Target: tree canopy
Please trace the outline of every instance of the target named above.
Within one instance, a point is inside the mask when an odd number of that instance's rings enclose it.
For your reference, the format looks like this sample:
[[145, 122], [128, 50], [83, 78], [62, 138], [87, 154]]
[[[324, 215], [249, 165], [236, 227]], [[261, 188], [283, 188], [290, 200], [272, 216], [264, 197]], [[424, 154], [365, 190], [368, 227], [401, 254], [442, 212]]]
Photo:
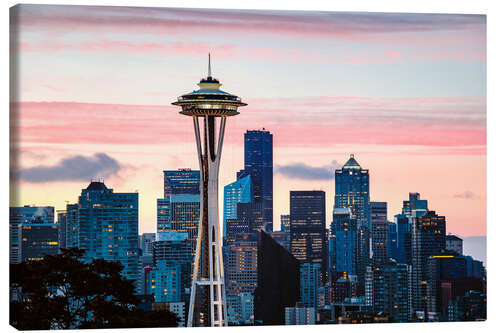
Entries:
[[81, 260], [84, 251], [77, 248], [61, 249], [61, 254], [45, 256], [42, 260], [10, 264], [10, 285], [11, 289], [10, 316], [10, 324], [20, 330], [60, 329], [81, 328], [128, 328], [151, 327], [177, 327], [178, 317], [169, 311], [145, 311], [137, 307], [140, 301], [139, 297], [134, 294], [134, 286], [133, 281], [127, 279], [120, 274], [124, 267], [118, 262], [95, 259], [88, 263]]

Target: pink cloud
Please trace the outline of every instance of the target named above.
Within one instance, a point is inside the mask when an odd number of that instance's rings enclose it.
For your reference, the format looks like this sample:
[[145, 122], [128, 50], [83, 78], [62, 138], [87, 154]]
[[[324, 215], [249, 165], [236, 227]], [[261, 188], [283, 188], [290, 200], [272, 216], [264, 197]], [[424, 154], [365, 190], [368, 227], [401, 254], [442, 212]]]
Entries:
[[53, 41], [40, 42], [36, 43], [26, 42], [15, 43], [11, 44], [11, 51], [16, 52], [29, 53], [33, 52], [50, 53], [69, 51], [91, 53], [119, 53], [161, 55], [170, 54], [181, 56], [192, 56], [205, 57], [208, 52], [216, 54], [218, 59], [240, 59], [245, 58], [253, 60], [266, 60], [276, 62], [286, 61], [313, 64], [347, 64], [354, 65], [371, 64], [398, 63], [408, 61], [458, 61], [462, 62], [485, 61], [487, 52], [469, 51], [432, 51], [428, 50], [412, 51], [401, 51], [390, 49], [384, 51], [370, 50], [354, 51], [348, 50], [333, 54], [318, 53], [313, 51], [294, 50], [266, 47], [244, 47], [228, 44], [218, 44], [173, 42], [169, 43], [149, 42], [136, 42], [117, 40], [92, 40], [71, 42]]
[[[238, 142], [242, 132], [250, 128], [259, 128], [264, 126], [275, 133], [275, 141], [277, 146], [323, 146], [331, 144], [345, 144], [415, 145], [434, 147], [451, 147], [484, 146], [486, 142], [486, 130], [484, 109], [479, 109], [477, 116], [467, 114], [466, 108], [457, 108], [455, 113], [448, 113], [450, 107], [447, 103], [458, 106], [463, 99], [446, 98], [440, 99], [446, 106], [441, 105], [432, 99], [392, 99], [393, 110], [389, 107], [392, 100], [357, 97], [324, 97], [328, 101], [321, 105], [312, 106], [307, 103], [294, 108], [277, 110], [271, 106], [267, 109], [257, 102], [248, 101], [250, 105], [241, 110], [241, 115], [231, 120], [227, 133], [229, 141]], [[13, 119], [12, 131], [17, 142], [44, 143], [142, 144], [166, 144], [186, 142], [193, 140], [190, 120], [178, 114], [178, 109], [172, 106], [154, 106], [45, 102], [21, 102], [11, 104]], [[462, 149], [464, 153], [477, 154], [477, 150]]]

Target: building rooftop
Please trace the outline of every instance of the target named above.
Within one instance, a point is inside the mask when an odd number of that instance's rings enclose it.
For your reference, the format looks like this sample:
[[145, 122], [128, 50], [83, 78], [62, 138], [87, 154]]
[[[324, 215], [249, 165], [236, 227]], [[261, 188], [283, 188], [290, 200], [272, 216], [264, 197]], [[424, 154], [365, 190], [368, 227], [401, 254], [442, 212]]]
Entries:
[[343, 168], [350, 169], [361, 169], [361, 167], [357, 161], [355, 160], [354, 155], [355, 154], [351, 154], [349, 160], [344, 164]]
[[104, 183], [104, 182], [91, 181], [91, 182], [87, 188], [87, 190], [98, 191], [103, 190], [107, 190], [107, 188]]

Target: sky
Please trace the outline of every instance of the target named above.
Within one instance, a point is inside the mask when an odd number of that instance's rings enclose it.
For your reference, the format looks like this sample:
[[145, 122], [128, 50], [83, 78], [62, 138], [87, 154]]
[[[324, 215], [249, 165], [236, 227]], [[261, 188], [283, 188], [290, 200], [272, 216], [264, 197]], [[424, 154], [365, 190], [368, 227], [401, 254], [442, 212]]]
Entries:
[[326, 192], [327, 226], [331, 220], [334, 191], [333, 170], [342, 166], [352, 153], [363, 168], [370, 170], [370, 197], [372, 201], [387, 201], [389, 220], [399, 213], [410, 192], [418, 192], [429, 201], [429, 208], [446, 217], [447, 231], [465, 237], [486, 236], [486, 17], [482, 15], [400, 14], [338, 12], [270, 11], [31, 5], [20, 5], [11, 9], [11, 53], [13, 59], [11, 106], [11, 134], [12, 172], [11, 205], [51, 205], [64, 210], [66, 202], [74, 203], [91, 179], [103, 178], [107, 186], [118, 192], [139, 192], [139, 232], [154, 232], [156, 228], [156, 199], [163, 196], [163, 170], [182, 168], [199, 169], [192, 123], [171, 104], [178, 96], [196, 89], [196, 83], [207, 74], [207, 53], [212, 53], [212, 74], [223, 83], [222, 89], [239, 96], [249, 105], [240, 109], [241, 115], [228, 119], [220, 172], [220, 201], [222, 205], [222, 187], [235, 180], [236, 172], [243, 168], [243, 136], [246, 130], [266, 128], [274, 136], [274, 227], [279, 229], [279, 214], [289, 214], [289, 190], [322, 190]]

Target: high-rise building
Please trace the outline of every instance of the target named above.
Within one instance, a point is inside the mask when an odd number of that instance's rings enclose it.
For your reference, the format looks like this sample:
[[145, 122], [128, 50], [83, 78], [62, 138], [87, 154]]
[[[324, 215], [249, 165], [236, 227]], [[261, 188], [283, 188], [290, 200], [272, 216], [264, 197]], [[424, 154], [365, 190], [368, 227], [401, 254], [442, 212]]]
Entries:
[[[331, 266], [335, 266], [335, 272], [344, 272], [348, 275], [356, 275], [356, 257], [357, 235], [357, 220], [352, 216], [349, 208], [334, 208], [333, 213], [333, 220], [330, 229], [330, 233], [335, 236], [335, 252], [332, 248], [331, 254], [335, 259], [331, 258], [332, 262]], [[331, 271], [333, 277], [333, 270], [332, 272]]]
[[72, 205], [67, 205], [67, 222], [70, 226], [71, 232], [70, 240], [71, 246], [75, 246], [85, 250], [84, 259], [88, 261], [97, 258], [114, 261], [119, 261], [124, 267], [122, 273], [124, 277], [133, 280], [137, 283], [138, 265], [138, 193], [115, 193], [102, 182], [92, 181], [87, 188], [82, 190], [78, 200], [78, 204]]
[[341, 169], [335, 171], [335, 208], [351, 208], [352, 213], [358, 221], [358, 225], [366, 226], [369, 227], [369, 204], [370, 200], [369, 193], [369, 170], [360, 168], [361, 167], [355, 159], [352, 153], [350, 157]]
[[68, 233], [69, 235], [69, 230], [67, 230], [68, 225], [67, 222], [66, 215], [66, 211], [64, 210], [57, 210], [57, 222], [59, 235], [58, 238], [59, 247], [62, 248], [67, 248], [67, 242], [68, 244], [67, 237]]
[[290, 232], [290, 215], [280, 215], [281, 228], [280, 228], [282, 232]]
[[365, 288], [367, 303], [371, 306], [374, 313], [385, 312], [393, 322], [408, 322], [411, 317], [411, 283], [411, 266], [402, 264], [398, 264], [394, 261], [387, 261], [386, 263], [373, 267], [368, 266], [365, 280], [366, 286]]
[[357, 245], [356, 274], [363, 285], [364, 283], [364, 275], [370, 260], [370, 213], [369, 204], [370, 200], [369, 191], [369, 170], [363, 169], [355, 159], [353, 153], [341, 169], [335, 170], [335, 208], [350, 208], [353, 215], [357, 222]]
[[300, 265], [298, 260], [288, 251], [264, 231], [260, 231], [259, 234], [257, 258], [257, 269], [258, 273], [257, 286], [255, 290], [255, 321], [264, 325], [285, 325], [285, 307], [292, 307], [299, 301], [300, 295]]
[[237, 295], [243, 292], [253, 293], [257, 285], [257, 263], [258, 257], [257, 253], [258, 233], [247, 233], [238, 235], [234, 241], [228, 247], [228, 254], [226, 278], [227, 283], [226, 290], [227, 295]]
[[165, 232], [187, 232], [190, 240], [195, 240], [198, 234], [198, 228], [200, 216], [200, 195], [196, 194], [179, 194], [177, 195], [170, 195], [162, 199], [157, 199], [157, 230], [158, 234]]
[[394, 216], [396, 227], [397, 249], [394, 260], [395, 259], [398, 263], [410, 265], [412, 264], [412, 249], [411, 244], [412, 240], [411, 223], [411, 219], [403, 214], [398, 214]]
[[154, 233], [144, 233], [140, 235], [139, 236], [139, 247], [142, 251], [142, 255], [153, 255], [153, 243], [156, 239], [156, 234]]
[[164, 198], [176, 194], [200, 194], [200, 170], [193, 170], [186, 168], [182, 169], [174, 170], [167, 170], [163, 171], [164, 175]]
[[250, 174], [252, 184], [253, 202], [261, 205], [259, 206], [262, 211], [263, 223], [270, 226], [268, 230], [272, 231], [273, 211], [273, 135], [268, 131], [264, 129], [260, 130], [248, 130], [244, 136], [244, 169], [237, 173], [237, 178], [240, 179]]
[[374, 265], [382, 265], [387, 262], [387, 256], [388, 248], [387, 244], [388, 236], [387, 205], [387, 202], [374, 202], [370, 202], [371, 233], [371, 237], [372, 259]]
[[325, 282], [327, 265], [326, 258], [327, 253], [326, 244], [325, 217], [325, 191], [290, 191], [290, 245], [291, 253], [302, 263], [317, 263], [321, 265], [321, 279]]
[[466, 261], [465, 257], [455, 254], [455, 252], [444, 252], [438, 255], [432, 255], [427, 260], [427, 265], [426, 269], [427, 273], [427, 291], [426, 295], [427, 305], [427, 311], [434, 313], [438, 313], [441, 315], [441, 319], [445, 319], [447, 310], [447, 304], [443, 304], [442, 295], [442, 282], [445, 281], [463, 279], [467, 277]]
[[319, 301], [319, 294], [321, 271], [321, 265], [317, 263], [312, 264], [308, 263], [303, 263], [300, 267], [300, 277], [301, 299], [302, 304], [306, 307], [312, 307], [317, 310]]
[[427, 291], [428, 277], [426, 268], [427, 264], [427, 259], [431, 256], [441, 254], [445, 249], [445, 244], [446, 226], [445, 217], [437, 215], [434, 211], [429, 211], [424, 215], [414, 218], [414, 222], [412, 228], [412, 255], [413, 277], [413, 284], [412, 288], [413, 294], [413, 306], [415, 311], [423, 312], [427, 312], [426, 295]]
[[455, 235], [446, 235], [445, 239], [446, 245], [446, 250], [454, 252], [460, 255], [463, 255], [463, 240], [459, 237]]
[[21, 258], [19, 236], [19, 225], [23, 223], [29, 223], [33, 221], [38, 221], [44, 223], [54, 223], [54, 207], [46, 206], [26, 206], [20, 207], [10, 207], [9, 212], [9, 263], [17, 263], [21, 262]]
[[[153, 257], [152, 261], [153, 267], [148, 274], [148, 286], [146, 289], [151, 292], [155, 297], [155, 302], [181, 302], [188, 304], [190, 295], [190, 291], [192, 280], [192, 269], [194, 257], [195, 241], [188, 238], [188, 232], [165, 232], [158, 234], [158, 239], [152, 243]], [[177, 288], [174, 293], [168, 292], [166, 295], [164, 290], [155, 286], [155, 281], [159, 284], [171, 284], [176, 283]], [[167, 276], [175, 273], [175, 277]]]
[[396, 223], [392, 222], [388, 222], [387, 246], [387, 257], [390, 259], [397, 260], [398, 254], [399, 256], [398, 249], [397, 228], [397, 227]]
[[227, 219], [234, 219], [238, 218], [237, 209], [238, 203], [248, 203], [252, 202], [252, 184], [251, 177], [247, 175], [224, 187], [224, 201], [223, 224], [223, 236], [226, 237], [226, 229], [227, 231], [226, 222]]
[[408, 217], [414, 216], [418, 217], [426, 214], [428, 210], [428, 204], [427, 200], [420, 199], [420, 194], [416, 192], [409, 192], [409, 200], [403, 202], [402, 214]]
[[34, 220], [26, 221], [18, 225], [19, 244], [21, 261], [32, 261], [41, 260], [46, 255], [56, 255], [59, 251], [59, 236], [58, 225], [54, 223], [46, 223], [38, 215]]
[[154, 302], [159, 303], [181, 302], [183, 294], [182, 287], [182, 283], [181, 279], [183, 274], [181, 273], [182, 269], [181, 264], [163, 260], [158, 260], [155, 266], [148, 273], [148, 277], [147, 281], [148, 285], [147, 289], [154, 297]]

